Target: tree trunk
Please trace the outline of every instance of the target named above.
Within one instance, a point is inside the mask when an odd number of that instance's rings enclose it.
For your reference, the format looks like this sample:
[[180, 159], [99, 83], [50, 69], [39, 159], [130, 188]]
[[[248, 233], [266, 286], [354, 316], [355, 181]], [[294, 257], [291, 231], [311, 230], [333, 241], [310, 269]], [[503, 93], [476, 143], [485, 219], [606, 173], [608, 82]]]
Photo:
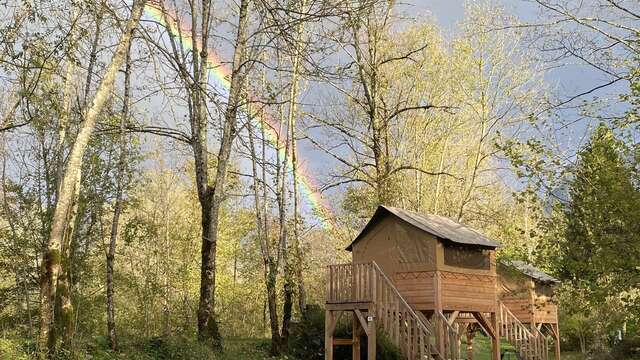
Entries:
[[[293, 226], [293, 244], [295, 252], [295, 272], [298, 289], [298, 305], [301, 316], [306, 310], [306, 297], [303, 277], [302, 273], [303, 255], [300, 242], [299, 225], [299, 200], [298, 187], [296, 142], [296, 105], [298, 93], [300, 65], [301, 52], [301, 43], [303, 39], [303, 21], [300, 20], [297, 26], [297, 33], [292, 62], [293, 71], [289, 105], [289, 126], [291, 146], [291, 161], [292, 163], [294, 219]], [[301, 0], [299, 7], [300, 14], [304, 13], [306, 4], [306, 0]]]
[[[217, 330], [214, 308], [216, 277], [216, 262], [217, 240], [220, 210], [225, 196], [225, 185], [228, 165], [233, 141], [236, 135], [236, 121], [238, 109], [244, 84], [244, 65], [247, 39], [248, 11], [248, 0], [242, 0], [240, 4], [239, 18], [236, 43], [233, 60], [233, 68], [231, 77], [228, 102], [224, 115], [223, 131], [217, 159], [215, 182], [212, 189], [207, 192], [208, 207], [203, 210], [203, 215], [206, 215], [207, 225], [203, 221], [202, 258], [201, 271], [200, 298], [198, 310], [198, 333], [200, 341], [209, 342], [216, 348], [221, 347], [219, 334]], [[207, 56], [203, 56], [203, 63]], [[206, 55], [204, 47], [202, 52]]]
[[112, 220], [109, 246], [106, 257], [106, 285], [107, 307], [107, 338], [109, 346], [113, 351], [117, 350], [117, 342], [115, 322], [114, 287], [113, 277], [114, 273], [114, 266], [119, 227], [119, 220], [123, 205], [123, 188], [125, 184], [124, 176], [126, 156], [126, 145], [125, 128], [129, 118], [130, 79], [131, 65], [131, 42], [130, 40], [126, 55], [124, 77], [124, 84], [123, 105], [120, 123], [119, 139], [120, 143], [119, 155], [116, 172], [116, 193], [113, 216]]
[[[279, 355], [281, 347], [280, 344], [282, 343], [280, 335], [278, 314], [277, 309], [277, 292], [276, 288], [278, 268], [276, 262], [272, 257], [268, 242], [268, 235], [266, 227], [266, 206], [260, 203], [260, 187], [258, 182], [257, 157], [251, 120], [247, 124], [254, 182], [253, 188], [254, 192], [254, 204], [256, 211], [256, 223], [257, 235], [264, 264], [264, 275], [267, 299], [265, 306], [268, 310], [271, 336], [272, 339], [271, 344], [270, 354], [274, 356]], [[266, 155], [264, 150], [265, 146], [263, 141], [262, 161], [263, 167], [262, 175], [263, 189], [265, 189], [266, 175], [265, 167]], [[263, 191], [262, 197], [265, 204], [267, 199]], [[264, 131], [262, 134], [264, 142]]]
[[[71, 275], [72, 253], [72, 241], [74, 234], [76, 223], [81, 182], [81, 175], [79, 171], [77, 175], [74, 187], [74, 201], [67, 219], [67, 227], [63, 237], [62, 250], [62, 265], [59, 278], [57, 284], [57, 291], [59, 295], [57, 299], [57, 305], [60, 316], [56, 316], [55, 321], [59, 330], [58, 333], [62, 335], [62, 348], [68, 351], [72, 351], [72, 343], [75, 329], [74, 324], [74, 309], [71, 297]], [[55, 340], [52, 336], [51, 341]]]
[[449, 134], [445, 138], [443, 148], [440, 156], [438, 170], [438, 174], [436, 180], [436, 186], [434, 198], [434, 204], [433, 211], [436, 216], [439, 212], [439, 203], [442, 184], [443, 178], [442, 172], [444, 171], [444, 164], [446, 156], [449, 140]]
[[40, 296], [41, 309], [40, 320], [40, 330], [38, 340], [38, 353], [40, 358], [45, 358], [52, 355], [54, 349], [49, 346], [57, 341], [49, 339], [53, 323], [56, 317], [54, 306], [57, 294], [57, 284], [62, 265], [62, 245], [67, 225], [67, 220], [75, 201], [77, 201], [75, 187], [77, 180], [81, 175], [82, 160], [90, 137], [94, 129], [97, 119], [112, 91], [116, 74], [124, 61], [131, 36], [131, 30], [137, 26], [146, 0], [135, 1], [130, 18], [113, 57], [97, 90], [91, 105], [86, 113], [84, 121], [81, 126], [71, 152], [60, 184], [58, 197], [53, 216], [51, 229], [41, 267]]

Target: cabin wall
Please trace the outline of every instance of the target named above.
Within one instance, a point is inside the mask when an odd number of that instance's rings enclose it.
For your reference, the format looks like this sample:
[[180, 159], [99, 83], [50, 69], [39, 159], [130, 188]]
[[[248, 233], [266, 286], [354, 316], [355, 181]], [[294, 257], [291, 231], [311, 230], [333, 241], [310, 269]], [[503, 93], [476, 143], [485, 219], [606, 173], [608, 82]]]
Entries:
[[492, 275], [480, 275], [456, 272], [442, 271], [439, 272], [442, 303], [443, 310], [448, 311], [472, 311], [491, 312], [495, 311], [496, 301], [496, 277]]
[[542, 304], [536, 303], [535, 308], [534, 315], [535, 323], [558, 323], [558, 310], [557, 305], [553, 304], [549, 302], [546, 302]]
[[375, 261], [390, 278], [394, 279], [397, 272], [433, 271], [436, 267], [435, 246], [437, 242], [435, 238], [394, 217], [387, 217], [381, 221], [363, 238], [354, 245], [352, 250], [353, 262], [357, 263]]
[[537, 282], [535, 284], [534, 296], [535, 322], [538, 323], [558, 323], [557, 305], [553, 303], [553, 286], [550, 284], [545, 284]]
[[530, 299], [526, 298], [508, 298], [501, 300], [504, 304], [521, 322], [526, 324], [532, 322], [533, 316], [533, 310]]
[[409, 304], [416, 310], [432, 310], [435, 308], [434, 271], [420, 271], [416, 272], [399, 272], [395, 274], [395, 282], [398, 290]]
[[436, 246], [437, 240], [432, 236], [394, 217], [387, 217], [378, 224], [362, 239], [354, 245], [352, 251], [354, 263], [375, 261], [393, 282], [406, 301], [417, 309], [434, 309], [433, 272], [436, 268]]

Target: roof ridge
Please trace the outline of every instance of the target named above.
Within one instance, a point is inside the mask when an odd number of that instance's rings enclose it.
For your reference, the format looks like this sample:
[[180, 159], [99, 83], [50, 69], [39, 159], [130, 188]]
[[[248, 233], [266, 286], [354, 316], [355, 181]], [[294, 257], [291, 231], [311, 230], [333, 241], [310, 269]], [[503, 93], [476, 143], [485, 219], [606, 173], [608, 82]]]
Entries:
[[377, 209], [373, 216], [347, 249], [350, 250], [354, 244], [358, 241], [377, 223], [384, 217], [391, 214], [405, 222], [423, 231], [433, 235], [440, 239], [463, 245], [474, 246], [479, 246], [495, 248], [501, 245], [468, 225], [461, 223], [444, 216], [426, 213], [422, 213], [391, 206], [384, 205], [380, 205]]

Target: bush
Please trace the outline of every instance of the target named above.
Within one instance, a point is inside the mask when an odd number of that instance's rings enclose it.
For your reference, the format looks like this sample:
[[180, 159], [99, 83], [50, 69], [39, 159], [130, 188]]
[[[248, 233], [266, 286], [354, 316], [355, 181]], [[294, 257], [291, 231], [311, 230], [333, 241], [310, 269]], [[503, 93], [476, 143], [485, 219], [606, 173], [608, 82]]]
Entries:
[[613, 347], [611, 351], [611, 359], [619, 359], [636, 360], [640, 360], [640, 336], [636, 336], [634, 337], [626, 338], [622, 340]]
[[29, 351], [25, 348], [29, 347], [19, 340], [4, 338], [0, 338], [0, 360], [27, 360], [33, 358], [29, 353]]
[[[324, 342], [325, 310], [317, 305], [309, 305], [306, 312], [300, 322], [292, 325], [290, 342], [289, 347], [289, 352], [295, 359], [324, 360]], [[398, 348], [380, 328], [377, 332], [377, 359], [384, 360], [394, 360], [405, 359]], [[351, 322], [340, 321], [336, 327], [334, 334], [335, 337], [344, 338], [352, 338]], [[334, 348], [334, 357], [336, 360], [345, 359], [351, 359], [352, 354], [352, 350], [350, 346], [338, 346]], [[361, 353], [362, 359], [367, 359], [367, 350], [366, 335], [361, 340]]]

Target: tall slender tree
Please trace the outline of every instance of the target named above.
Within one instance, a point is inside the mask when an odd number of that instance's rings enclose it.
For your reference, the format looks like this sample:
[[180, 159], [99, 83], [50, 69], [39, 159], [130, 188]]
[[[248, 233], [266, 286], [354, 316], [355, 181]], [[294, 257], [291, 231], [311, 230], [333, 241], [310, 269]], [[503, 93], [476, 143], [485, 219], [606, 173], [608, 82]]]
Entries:
[[38, 341], [38, 351], [40, 358], [52, 357], [54, 350], [55, 338], [51, 339], [51, 329], [56, 318], [55, 307], [59, 274], [63, 271], [62, 265], [63, 240], [69, 226], [68, 219], [77, 200], [82, 161], [90, 137], [94, 130], [98, 117], [111, 94], [116, 75], [125, 60], [132, 30], [137, 27], [146, 1], [141, 0], [134, 2], [130, 16], [112, 59], [102, 79], [90, 106], [86, 109], [83, 122], [73, 145], [60, 183], [57, 200], [53, 216], [51, 229], [41, 268], [40, 297], [41, 310], [40, 319], [40, 329]]

